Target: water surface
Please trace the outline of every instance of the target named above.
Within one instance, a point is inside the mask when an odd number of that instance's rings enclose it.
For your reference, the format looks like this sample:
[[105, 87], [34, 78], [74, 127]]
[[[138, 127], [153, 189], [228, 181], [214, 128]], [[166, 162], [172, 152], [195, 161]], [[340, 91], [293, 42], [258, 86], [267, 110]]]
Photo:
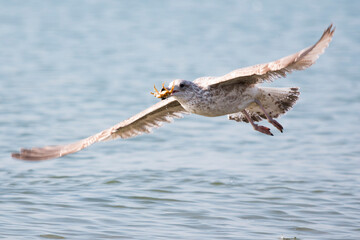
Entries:
[[[7, 239], [278, 239], [282, 237], [302, 239], [356, 239], [360, 234], [360, 132], [358, 127], [360, 104], [358, 57], [360, 53], [360, 4], [355, 1], [303, 1], [296, 3], [285, 1], [270, 2], [252, 1], [168, 1], [146, 2], [93, 1], [0, 1], [0, 164], [0, 236]], [[56, 160], [34, 163], [12, 160], [10, 154], [20, 148], [72, 142], [101, 131], [157, 102], [149, 93], [153, 85], [179, 78], [191, 80], [201, 76], [218, 76], [240, 67], [273, 60], [299, 50], [315, 42], [331, 22], [337, 27], [333, 42], [317, 63], [308, 70], [291, 74], [288, 78], [275, 81], [271, 86], [300, 86], [302, 94], [295, 108], [279, 120], [286, 130], [282, 134], [273, 130], [274, 138], [254, 131], [249, 124], [228, 121], [226, 117], [212, 118], [189, 116], [157, 130], [152, 134], [129, 139], [97, 144], [79, 153]]]

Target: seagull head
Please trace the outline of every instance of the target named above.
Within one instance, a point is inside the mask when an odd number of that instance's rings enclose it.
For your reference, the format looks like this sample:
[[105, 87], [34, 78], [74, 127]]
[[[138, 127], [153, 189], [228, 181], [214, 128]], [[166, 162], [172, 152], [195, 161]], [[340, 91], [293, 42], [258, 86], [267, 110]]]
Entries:
[[176, 79], [169, 84], [169, 91], [174, 85], [174, 88], [171, 94], [171, 96], [173, 96], [178, 100], [188, 100], [192, 98], [197, 91], [196, 91], [198, 87], [192, 82], [190, 81], [178, 79]]

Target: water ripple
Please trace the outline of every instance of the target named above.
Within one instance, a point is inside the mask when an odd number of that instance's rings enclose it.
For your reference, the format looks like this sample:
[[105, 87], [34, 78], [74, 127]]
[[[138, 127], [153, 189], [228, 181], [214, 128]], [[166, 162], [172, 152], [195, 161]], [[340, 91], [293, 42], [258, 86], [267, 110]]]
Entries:
[[[360, 54], [359, 35], [359, 1], [302, 1], [298, 4], [288, 0], [275, 5], [269, 1], [116, 1], [47, 1], [29, 0], [0, 2], [0, 132], [0, 228], [1, 238], [10, 239], [169, 239], [357, 239], [360, 234], [360, 188], [359, 113], [359, 69], [356, 63]], [[301, 98], [293, 110], [279, 119], [286, 131], [271, 138], [254, 132], [249, 124], [227, 121], [226, 117], [208, 118], [191, 115], [164, 126], [150, 135], [144, 135], [136, 138], [96, 144], [82, 152], [58, 160], [29, 163], [10, 159], [10, 154], [20, 148], [72, 142], [101, 131], [157, 102], [149, 93], [153, 84], [178, 78], [191, 80], [204, 75], [218, 76], [240, 67], [272, 60], [291, 53], [314, 42], [331, 21], [337, 28], [333, 42], [312, 68], [274, 82], [272, 86], [299, 86], [302, 90]]]

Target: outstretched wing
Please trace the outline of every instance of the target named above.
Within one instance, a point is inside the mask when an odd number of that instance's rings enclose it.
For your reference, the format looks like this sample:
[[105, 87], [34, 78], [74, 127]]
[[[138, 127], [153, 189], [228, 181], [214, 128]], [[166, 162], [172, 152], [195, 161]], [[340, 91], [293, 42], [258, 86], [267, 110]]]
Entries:
[[290, 73], [295, 70], [302, 70], [307, 68], [314, 64], [315, 62], [328, 46], [333, 36], [335, 29], [331, 24], [324, 32], [321, 38], [317, 43], [296, 53], [272, 62], [256, 65], [235, 70], [221, 77], [209, 78], [202, 78], [195, 80], [198, 84], [205, 86], [215, 87], [219, 85], [225, 85], [237, 83], [248, 84], [255, 84], [268, 81], [269, 82], [279, 77], [285, 77], [287, 73]]
[[77, 152], [97, 142], [115, 139], [118, 138], [130, 138], [145, 133], [149, 133], [154, 128], [158, 128], [165, 122], [171, 122], [173, 118], [181, 118], [183, 114], [188, 112], [180, 105], [180, 103], [172, 97], [168, 98], [168, 99], [161, 101], [149, 108], [139, 113], [128, 119], [117, 124], [112, 127], [94, 135], [79, 141], [71, 144], [28, 149], [21, 149], [20, 153], [13, 153], [11, 157], [24, 160], [43, 160], [61, 157], [68, 154]]

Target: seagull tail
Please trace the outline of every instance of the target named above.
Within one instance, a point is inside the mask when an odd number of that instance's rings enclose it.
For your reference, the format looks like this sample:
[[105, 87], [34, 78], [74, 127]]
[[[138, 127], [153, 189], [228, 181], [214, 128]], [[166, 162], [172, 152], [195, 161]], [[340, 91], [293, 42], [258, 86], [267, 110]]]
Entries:
[[262, 103], [264, 107], [267, 111], [271, 117], [276, 118], [290, 110], [294, 105], [298, 99], [300, 94], [299, 88], [297, 87], [283, 88], [261, 87], [260, 86], [260, 90], [261, 94], [258, 100]]
[[[260, 101], [266, 111], [272, 118], [276, 118], [282, 115], [291, 109], [294, 105], [298, 99], [300, 94], [298, 87], [282, 88], [263, 87], [259, 87], [259, 94], [256, 100]], [[261, 109], [256, 103], [252, 103], [245, 109], [253, 121], [260, 121], [267, 118]], [[228, 115], [229, 120], [234, 120], [240, 122], [248, 122], [246, 116], [240, 112]]]

